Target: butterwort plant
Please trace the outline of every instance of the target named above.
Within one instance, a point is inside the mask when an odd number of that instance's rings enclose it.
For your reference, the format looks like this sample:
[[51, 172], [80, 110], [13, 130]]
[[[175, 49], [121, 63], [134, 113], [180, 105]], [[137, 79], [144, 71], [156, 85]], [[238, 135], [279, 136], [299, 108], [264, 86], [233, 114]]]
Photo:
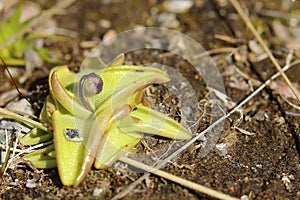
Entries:
[[30, 161], [38, 168], [58, 168], [60, 179], [64, 185], [76, 186], [82, 182], [93, 166], [97, 169], [104, 169], [111, 166], [114, 162], [134, 148], [146, 134], [155, 135], [168, 138], [182, 140], [191, 138], [191, 132], [179, 123], [166, 115], [150, 108], [144, 96], [144, 89], [151, 84], [162, 84], [169, 81], [168, 75], [158, 68], [123, 64], [125, 55], [121, 54], [107, 66], [98, 58], [87, 58], [85, 63], [86, 67], [81, 69], [80, 73], [75, 73], [69, 70], [67, 66], [56, 66], [50, 72], [49, 79], [50, 93], [47, 97], [39, 117], [40, 123], [0, 109], [0, 115], [13, 118], [36, 126], [21, 139], [22, 145], [33, 145], [53, 140], [52, 144], [42, 149], [35, 150], [23, 157]]

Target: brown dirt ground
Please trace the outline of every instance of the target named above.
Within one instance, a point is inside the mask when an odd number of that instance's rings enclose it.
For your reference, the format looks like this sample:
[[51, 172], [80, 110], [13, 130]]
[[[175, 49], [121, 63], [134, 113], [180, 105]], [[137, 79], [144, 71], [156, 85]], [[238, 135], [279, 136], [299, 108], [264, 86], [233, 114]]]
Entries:
[[[238, 114], [230, 117], [226, 122], [219, 143], [224, 142], [231, 143], [227, 153], [224, 157], [215, 150], [211, 152], [204, 158], [200, 158], [198, 150], [195, 143], [177, 160], [162, 169], [170, 173], [236, 197], [247, 195], [249, 199], [300, 199], [300, 168], [299, 111], [290, 106], [279, 94], [268, 88], [259, 93], [243, 107], [243, 120], [239, 127], [255, 134], [250, 136], [230, 127], [237, 120]], [[248, 41], [254, 38], [239, 17], [235, 14], [235, 9], [228, 3], [222, 6], [216, 1], [197, 1], [188, 13], [176, 14], [179, 25], [173, 28], [192, 37], [207, 49], [217, 49], [223, 47], [240, 47], [236, 55], [230, 56], [226, 53], [212, 55], [221, 73], [225, 73], [229, 66], [235, 65], [244, 73], [253, 79], [263, 81], [277, 71], [268, 59], [253, 64], [249, 59], [251, 53], [247, 47]], [[110, 199], [142, 174], [110, 170], [92, 170], [82, 184], [76, 188], [63, 186], [60, 182], [56, 170], [49, 170], [37, 171], [28, 164], [24, 164], [15, 171], [9, 170], [8, 175], [1, 184], [0, 199]], [[106, 19], [112, 23], [111, 28], [119, 32], [133, 28], [137, 25], [157, 26], [156, 19], [158, 14], [151, 12], [151, 7], [157, 7], [158, 13], [163, 12], [161, 0], [149, 0], [145, 1], [133, 0], [124, 1], [113, 0], [106, 4], [93, 0], [91, 1], [79, 1], [69, 8], [70, 13], [57, 18], [59, 26], [78, 32], [81, 41], [102, 38], [108, 30], [98, 24], [99, 19]], [[123, 199], [212, 199], [212, 198], [151, 174], [150, 178], [140, 184]], [[262, 35], [267, 41], [278, 60], [283, 66], [288, 50], [284, 43], [278, 41], [271, 28], [274, 18], [258, 15], [259, 6], [265, 9], [281, 10], [282, 12], [299, 13], [299, 2], [287, 11], [281, 8], [281, 1], [251, 1], [241, 1], [247, 8], [252, 18], [256, 23], [265, 28]], [[233, 76], [241, 77], [235, 73], [222, 76], [227, 94], [233, 102], [238, 103], [251, 93], [249, 80], [242, 79], [249, 87], [243, 90], [234, 88], [230, 85]], [[144, 63], [154, 60], [169, 66], [179, 67], [175, 59], [161, 59], [158, 54], [146, 52], [137, 52], [127, 55], [126, 60], [136, 63]], [[79, 48], [79, 52], [74, 51], [69, 43], [50, 44], [60, 46], [64, 55], [69, 55], [65, 62], [72, 67], [76, 67], [83, 56], [83, 49]], [[35, 77], [24, 86], [35, 94], [40, 94], [37, 99], [43, 99], [47, 93], [42, 91], [47, 91], [46, 75]], [[42, 176], [41, 186], [32, 189], [24, 187], [27, 179], [32, 179], [35, 172]], [[286, 73], [296, 85], [300, 87], [300, 68], [296, 67]], [[193, 86], [197, 93], [198, 100], [204, 98], [205, 84], [194, 83]], [[183, 62], [183, 73], [189, 79], [191, 83], [195, 82], [195, 76]], [[229, 36], [238, 40], [234, 43], [226, 42], [215, 38], [216, 34]], [[103, 188], [100, 196], [94, 197], [93, 192], [95, 188]], [[204, 123], [200, 125], [199, 130], [203, 130], [208, 125]], [[296, 50], [294, 59], [299, 59], [300, 52]], [[169, 107], [177, 107], [166, 100]], [[176, 116], [176, 111], [171, 110], [171, 115]], [[18, 184], [10, 184], [18, 178]], [[298, 113], [297, 117], [288, 113]], [[290, 182], [284, 182], [287, 178]], [[51, 2], [44, 7], [50, 6]], [[37, 103], [41, 105], [42, 101]]]

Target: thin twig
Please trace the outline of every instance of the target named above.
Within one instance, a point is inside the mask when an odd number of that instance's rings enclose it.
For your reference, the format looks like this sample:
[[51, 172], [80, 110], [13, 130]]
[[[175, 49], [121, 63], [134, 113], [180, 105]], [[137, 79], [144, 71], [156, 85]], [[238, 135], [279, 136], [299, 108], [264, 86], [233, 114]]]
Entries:
[[[16, 134], [16, 141], [15, 141], [11, 157], [14, 157], [17, 147], [18, 139], [18, 135], [21, 133], [22, 129], [23, 128], [19, 128]], [[8, 161], [5, 167], [3, 174], [5, 174], [8, 168], [11, 163], [11, 159], [9, 160]]]
[[[11, 150], [10, 150], [13, 144], [13, 136], [12, 138], [11, 136], [10, 141], [6, 150], [6, 155], [3, 163], [0, 168], [0, 177], [2, 177], [4, 175], [6, 168], [8, 164], [8, 162], [10, 155]], [[7, 129], [6, 131], [6, 138], [8, 138]], [[6, 139], [7, 143], [9, 142]]]
[[7, 149], [11, 147], [9, 147], [8, 134], [7, 130], [5, 127], [5, 132], [6, 144], [5, 145], [6, 151], [9, 150]]
[[0, 55], [0, 59], [4, 66], [10, 78], [12, 83], [15, 87], [18, 92], [24, 99], [28, 101], [29, 105], [30, 104], [30, 100], [26, 97], [21, 92], [18, 87], [15, 81], [14, 80], [14, 79], [11, 73], [2, 57]]
[[[8, 167], [14, 160], [15, 159], [19, 157], [21, 155], [27, 153], [29, 153], [35, 149], [38, 149], [44, 146], [47, 146], [53, 143], [53, 141], [48, 141], [50, 142], [41, 143], [26, 149], [21, 152], [20, 152], [14, 156], [11, 156], [13, 157], [9, 160], [8, 161], [8, 162], [4, 171], [5, 172], [8, 168]], [[14, 147], [14, 151], [16, 151], [15, 149]]]
[[[12, 159], [16, 158], [23, 154], [29, 153], [35, 150], [36, 149], [38, 149], [42, 147], [47, 146], [54, 143], [52, 142], [54, 141], [47, 141], [49, 142], [41, 143], [38, 144], [25, 149], [15, 149], [15, 152], [19, 153], [15, 155]], [[5, 145], [0, 144], [1, 149], [2, 148], [5, 147], [5, 149], [6, 149]], [[14, 148], [12, 147], [9, 149], [14, 151]]]
[[238, 198], [232, 197], [228, 195], [223, 193], [204, 186], [198, 184], [187, 180], [177, 176], [173, 175], [161, 170], [159, 170], [149, 166], [142, 163], [126, 157], [123, 157], [119, 159], [119, 160], [132, 166], [142, 169], [169, 180], [182, 185], [186, 187], [206, 194], [212, 197], [220, 199], [229, 200], [238, 200]]
[[242, 41], [235, 38], [233, 38], [229, 36], [217, 34], [215, 34], [215, 38], [220, 40], [234, 44], [236, 44], [240, 42], [242, 42]]
[[300, 20], [300, 15], [298, 14], [292, 14], [284, 12], [273, 10], [263, 9], [259, 11], [258, 14], [264, 16], [278, 18], [285, 19], [289, 20], [294, 18], [295, 19]]
[[288, 104], [295, 109], [299, 110], [300, 112], [300, 106], [298, 106], [290, 101], [283, 95], [280, 94], [281, 98]]
[[237, 48], [229, 47], [224, 47], [222, 48], [215, 49], [209, 50], [204, 52], [193, 56], [193, 59], [198, 59], [206, 56], [220, 53], [224, 53], [237, 51]]
[[30, 119], [30, 118], [22, 116], [7, 110], [2, 108], [0, 108], [0, 116], [1, 116], [14, 119], [24, 122], [25, 122], [38, 128], [44, 131], [48, 132], [50, 131], [46, 128], [48, 127], [42, 126], [44, 125], [36, 121]]
[[36, 149], [38, 149], [42, 147], [47, 146], [53, 143], [53, 141], [48, 141], [50, 142], [41, 143], [33, 146], [26, 149], [24, 149], [24, 151], [19, 153], [14, 156], [11, 160], [17, 158], [21, 155], [26, 153], [30, 153], [32, 151]]
[[[7, 145], [5, 144], [0, 144], [0, 148], [7, 149], [8, 149]], [[15, 152], [22, 152], [25, 150], [20, 149], [16, 149]], [[13, 150], [13, 146], [12, 148], [9, 149], [12, 150]]]
[[237, 0], [230, 0], [230, 1], [237, 11], [248, 27], [254, 35], [262, 47], [268, 55], [270, 59], [280, 74], [291, 89], [292, 91], [295, 95], [299, 102], [300, 102], [300, 95], [291, 83], [289, 79], [283, 71], [280, 66], [278, 62], [271, 52], [270, 50], [265, 43], [262, 38], [256, 30], [251, 21], [245, 12], [244, 12], [239, 3]]

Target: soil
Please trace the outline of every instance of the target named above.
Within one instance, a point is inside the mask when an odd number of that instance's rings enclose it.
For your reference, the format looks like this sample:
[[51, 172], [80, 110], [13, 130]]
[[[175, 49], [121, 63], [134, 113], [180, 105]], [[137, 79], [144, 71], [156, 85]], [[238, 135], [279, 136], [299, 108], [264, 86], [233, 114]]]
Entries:
[[[225, 144], [227, 152], [214, 148], [203, 158], [200, 153], [201, 141], [197, 141], [176, 159], [163, 168], [164, 171], [222, 192], [238, 198], [249, 199], [300, 199], [300, 133], [299, 102], [295, 99], [285, 97], [283, 92], [275, 87], [268, 86], [246, 103], [239, 112], [237, 111], [226, 120], [218, 144]], [[202, 45], [207, 51], [228, 47], [238, 49], [233, 52], [212, 53], [211, 56], [222, 75], [227, 96], [232, 104], [237, 104], [247, 97], [266, 80], [277, 71], [268, 58], [258, 62], [251, 60], [255, 54], [249, 45], [255, 38], [247, 28], [230, 3], [226, 1], [207, 1], [195, 0], [193, 5], [187, 12], [173, 13], [175, 22], [166, 25], [191, 37]], [[97, 0], [75, 2], [65, 15], [56, 17], [59, 27], [69, 29], [78, 33], [78, 42], [63, 41], [50, 43], [51, 48], [61, 48], [65, 64], [76, 70], [88, 49], [79, 45], [81, 41], [99, 40], [105, 38], [111, 29], [118, 33], [139, 26], [167, 26], [157, 20], [166, 10], [162, 0], [149, 0], [145, 1], [133, 0], [124, 1], [118, 0], [101, 1]], [[59, 179], [57, 169], [39, 170], [27, 162], [20, 160], [5, 175], [1, 184], [0, 195], [1, 199], [110, 199], [144, 174], [127, 170], [125, 163], [116, 162], [114, 167], [107, 170], [92, 170], [83, 183], [76, 187], [63, 186]], [[274, 10], [299, 16], [300, 3], [296, 2], [287, 8], [281, 5], [288, 1], [250, 0], [252, 1], [240, 1], [248, 10], [253, 22], [283, 67], [290, 49], [287, 44], [274, 33], [273, 25], [276, 20], [289, 27], [290, 20], [265, 15], [264, 10]], [[214, 199], [205, 195], [157, 176], [151, 175], [127, 194], [123, 199]], [[153, 61], [172, 67], [181, 72], [195, 90], [198, 101], [205, 99], [208, 91], [204, 81], [198, 77], [189, 63], [173, 55], [162, 56], [167, 52], [157, 50], [126, 53], [126, 63], [145, 64]], [[148, 97], [153, 107], [163, 104], [162, 111], [180, 121], [179, 103], [172, 92], [160, 85], [151, 86]], [[19, 86], [28, 90], [28, 95], [33, 103], [37, 115], [48, 92], [47, 75], [37, 72], [26, 84]], [[150, 149], [157, 149], [172, 142], [162, 138], [146, 138], [136, 147], [138, 151], [146, 153]], [[199, 104], [202, 111], [200, 116], [195, 116], [195, 120], [200, 119], [197, 132], [204, 130], [209, 124], [209, 110], [205, 113], [206, 105]], [[287, 71], [287, 75], [296, 88], [300, 89], [299, 64]], [[32, 188], [25, 186], [29, 179], [41, 183]], [[44, 8], [51, 7], [52, 1], [39, 1]], [[295, 48], [293, 61], [300, 58], [300, 50]], [[100, 20], [104, 19], [110, 23], [109, 27], [104, 27]], [[6, 83], [1, 93], [13, 87]], [[0, 70], [0, 77], [4, 83], [7, 79]], [[225, 40], [217, 37], [221, 35], [229, 37]], [[293, 102], [298, 108], [293, 107], [289, 102]], [[229, 110], [233, 106], [227, 105]], [[300, 22], [298, 17], [298, 30]], [[52, 64], [45, 67], [51, 68]]]

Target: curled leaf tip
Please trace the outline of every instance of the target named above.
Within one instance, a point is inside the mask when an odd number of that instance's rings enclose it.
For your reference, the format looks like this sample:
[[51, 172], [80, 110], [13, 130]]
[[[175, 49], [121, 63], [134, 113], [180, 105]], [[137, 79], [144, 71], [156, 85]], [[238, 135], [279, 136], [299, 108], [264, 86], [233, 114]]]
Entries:
[[98, 94], [102, 91], [103, 85], [103, 81], [101, 77], [95, 73], [94, 74], [93, 72], [86, 75], [83, 75], [80, 80], [79, 85], [79, 96], [80, 100], [85, 108], [88, 110], [92, 111], [92, 110], [86, 98], [86, 96], [88, 96]]

